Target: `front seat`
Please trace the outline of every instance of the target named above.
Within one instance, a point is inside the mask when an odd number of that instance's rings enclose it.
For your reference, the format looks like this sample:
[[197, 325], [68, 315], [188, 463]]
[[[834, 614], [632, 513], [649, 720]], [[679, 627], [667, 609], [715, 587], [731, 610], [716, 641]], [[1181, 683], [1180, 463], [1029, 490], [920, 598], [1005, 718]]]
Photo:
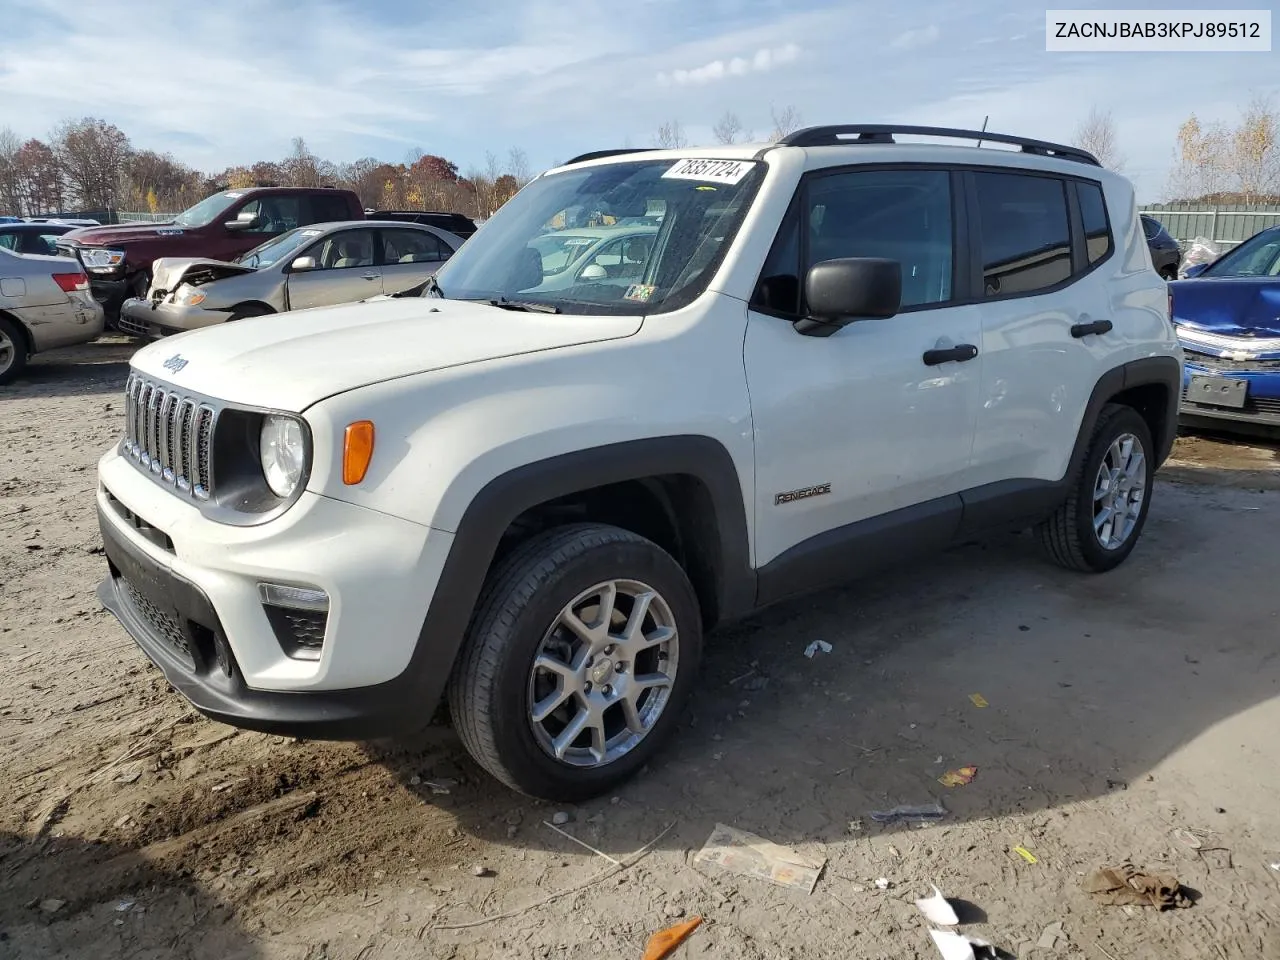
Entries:
[[338, 243], [339, 258], [333, 263], [334, 268], [354, 267], [363, 265], [364, 258], [359, 241], [352, 239], [344, 239]]

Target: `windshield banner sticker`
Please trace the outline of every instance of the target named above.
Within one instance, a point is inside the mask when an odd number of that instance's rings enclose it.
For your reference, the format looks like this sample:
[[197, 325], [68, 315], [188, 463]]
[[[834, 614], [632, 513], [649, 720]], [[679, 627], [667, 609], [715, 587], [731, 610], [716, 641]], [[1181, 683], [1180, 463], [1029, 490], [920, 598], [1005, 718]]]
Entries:
[[728, 184], [737, 184], [750, 172], [754, 164], [750, 161], [703, 159], [687, 158], [677, 162], [661, 176], [665, 178], [716, 182]]

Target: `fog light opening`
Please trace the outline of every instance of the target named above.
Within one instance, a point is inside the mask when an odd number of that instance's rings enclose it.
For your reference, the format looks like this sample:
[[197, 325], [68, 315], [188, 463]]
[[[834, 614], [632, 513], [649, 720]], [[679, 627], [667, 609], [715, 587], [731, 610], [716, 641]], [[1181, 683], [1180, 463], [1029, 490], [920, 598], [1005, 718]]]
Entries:
[[324, 590], [268, 583], [258, 583], [260, 599], [264, 604], [289, 609], [316, 612], [327, 612], [329, 608], [329, 598]]
[[315, 661], [320, 659], [324, 643], [329, 607], [329, 597], [323, 590], [270, 583], [258, 583], [258, 589], [264, 612], [284, 653], [294, 659]]

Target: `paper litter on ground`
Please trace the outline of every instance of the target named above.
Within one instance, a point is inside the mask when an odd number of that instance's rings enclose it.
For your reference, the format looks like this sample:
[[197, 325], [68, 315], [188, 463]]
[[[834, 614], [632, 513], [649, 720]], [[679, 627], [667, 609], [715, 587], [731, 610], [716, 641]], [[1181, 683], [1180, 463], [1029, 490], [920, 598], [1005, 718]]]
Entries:
[[815, 640], [808, 645], [804, 651], [805, 657], [812, 659], [818, 652], [831, 653], [833, 649], [832, 645], [825, 641], [819, 640]]
[[985, 941], [950, 931], [931, 929], [929, 932], [944, 960], [974, 960], [978, 957], [995, 957], [990, 944]]
[[933, 896], [915, 900], [916, 905], [930, 922], [943, 926], [953, 926], [959, 924], [959, 919], [954, 909], [936, 885], [931, 885], [933, 892]]
[[728, 871], [743, 876], [753, 877], [781, 886], [813, 893], [826, 859], [814, 862], [792, 850], [770, 842], [753, 834], [717, 823], [707, 842], [694, 858], [695, 863], [715, 864]]

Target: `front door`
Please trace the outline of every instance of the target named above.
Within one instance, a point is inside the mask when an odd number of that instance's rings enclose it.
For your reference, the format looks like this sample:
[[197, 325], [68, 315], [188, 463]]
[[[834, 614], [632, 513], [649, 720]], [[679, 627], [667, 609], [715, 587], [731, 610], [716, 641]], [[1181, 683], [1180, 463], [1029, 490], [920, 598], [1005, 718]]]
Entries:
[[[811, 555], [831, 559], [873, 527], [878, 532], [868, 549], [892, 548], [895, 526], [902, 524], [903, 547], [948, 540], [960, 520], [959, 492], [968, 485], [982, 358], [970, 355], [982, 332], [976, 307], [953, 305], [955, 204], [952, 173], [937, 168], [823, 170], [806, 178], [770, 254], [749, 310], [744, 355], [756, 451], [756, 566], [762, 569], [761, 591], [768, 600], [770, 566]], [[813, 263], [844, 257], [888, 257], [902, 264], [903, 310], [893, 318], [855, 321], [826, 338], [799, 335], [791, 322], [805, 313], [802, 278]], [[808, 565], [816, 580], [836, 580], [849, 570], [820, 570]]]
[[315, 258], [315, 268], [305, 271], [291, 271], [287, 281], [287, 294], [289, 309], [294, 310], [356, 301], [383, 293], [382, 268], [375, 264], [374, 231], [370, 228], [355, 228], [330, 234], [297, 255]]

